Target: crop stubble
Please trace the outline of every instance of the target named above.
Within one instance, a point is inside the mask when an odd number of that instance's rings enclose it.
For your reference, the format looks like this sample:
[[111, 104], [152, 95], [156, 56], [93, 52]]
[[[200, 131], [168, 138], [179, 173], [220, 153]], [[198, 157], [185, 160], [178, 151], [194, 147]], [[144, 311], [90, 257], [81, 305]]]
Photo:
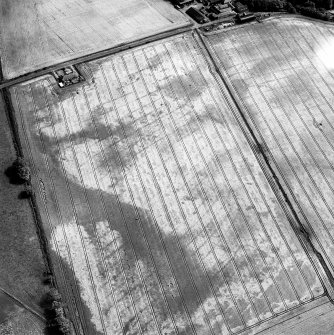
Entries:
[[68, 0], [2, 0], [0, 6], [1, 58], [4, 77], [8, 79], [52, 65], [109, 48], [145, 37], [186, 24], [186, 19], [165, 0], [92, 0], [88, 1]]
[[302, 222], [319, 252], [323, 255], [329, 267], [333, 272], [334, 238], [333, 211], [334, 200], [333, 191], [333, 138], [334, 69], [333, 65], [334, 49], [333, 30], [331, 26], [306, 20], [293, 18], [294, 19], [272, 19], [260, 25], [254, 25], [220, 34], [209, 36], [209, 42], [221, 69], [228, 78], [241, 102], [244, 114], [266, 149], [272, 165], [292, 200]]
[[172, 333], [201, 334], [228, 334], [242, 331], [322, 296], [324, 292], [316, 272], [293, 232], [249, 145], [225, 99], [197, 42], [189, 33], [85, 64], [82, 69], [91, 75], [89, 81], [63, 94], [49, 76], [10, 88], [25, 148], [25, 153], [32, 165], [35, 186], [40, 190], [38, 200], [56, 258], [57, 278], [67, 297], [76, 297], [68, 304], [77, 327], [91, 333], [120, 334], [168, 334]]

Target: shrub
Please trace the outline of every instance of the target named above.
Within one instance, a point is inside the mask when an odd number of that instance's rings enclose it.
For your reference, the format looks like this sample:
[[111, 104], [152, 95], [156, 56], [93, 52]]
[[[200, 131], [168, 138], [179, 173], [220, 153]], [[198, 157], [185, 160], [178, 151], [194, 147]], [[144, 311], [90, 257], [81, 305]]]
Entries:
[[56, 317], [55, 320], [56, 324], [58, 328], [61, 333], [62, 334], [66, 335], [70, 335], [71, 333], [71, 328], [70, 321], [64, 316], [59, 316], [61, 317]]
[[297, 11], [293, 5], [289, 2], [288, 2], [286, 6], [286, 10], [290, 13], [295, 14], [297, 13]]
[[58, 301], [53, 301], [51, 307], [52, 316], [55, 318], [60, 317], [64, 317], [64, 312], [62, 303]]
[[19, 158], [16, 159], [13, 164], [14, 171], [19, 179], [20, 179], [25, 182], [29, 181], [31, 177], [31, 174], [30, 169], [27, 163], [24, 159], [19, 157]]
[[47, 285], [52, 285], [53, 283], [53, 278], [52, 274], [44, 274], [44, 278], [43, 283]]
[[330, 14], [326, 13], [324, 13], [316, 9], [308, 7], [300, 7], [299, 10], [302, 15], [308, 16], [314, 18], [321, 19], [327, 21], [331, 20], [330, 19]]
[[61, 299], [61, 295], [56, 288], [51, 288], [47, 294], [46, 300], [52, 305], [52, 303], [57, 302], [59, 302], [60, 304], [62, 297]]
[[31, 186], [29, 185], [27, 185], [24, 190], [20, 192], [19, 197], [19, 199], [26, 199], [30, 198], [33, 194], [33, 191]]
[[315, 8], [315, 3], [311, 1], [308, 1], [304, 3], [305, 8], [306, 7]]
[[286, 2], [283, 0], [249, 0], [244, 2], [247, 4], [252, 11], [273, 11], [273, 12], [285, 10], [284, 9], [286, 6]]
[[29, 181], [31, 177], [31, 174], [30, 169], [27, 163], [23, 158], [19, 157], [13, 163], [10, 167], [6, 169], [5, 174], [9, 177], [10, 181], [10, 183], [15, 184], [24, 184], [24, 183]]
[[[48, 334], [61, 335], [71, 335], [71, 326], [70, 322], [66, 317], [64, 311], [61, 295], [56, 288], [51, 288], [46, 295], [45, 300], [45, 314], [48, 321], [47, 332]], [[49, 275], [49, 273], [46, 274]]]

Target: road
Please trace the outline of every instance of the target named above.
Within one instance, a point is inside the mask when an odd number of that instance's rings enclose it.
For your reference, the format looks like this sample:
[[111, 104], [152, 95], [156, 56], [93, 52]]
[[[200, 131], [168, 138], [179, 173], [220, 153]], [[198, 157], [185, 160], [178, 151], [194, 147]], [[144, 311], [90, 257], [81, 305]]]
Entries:
[[187, 23], [180, 27], [171, 29], [157, 34], [134, 41], [129, 43], [121, 44], [116, 47], [109, 48], [101, 51], [83, 56], [76, 58], [44, 68], [40, 69], [12, 79], [6, 80], [1, 81], [0, 90], [6, 88], [28, 81], [47, 74], [70, 65], [76, 65], [82, 63], [87, 62], [123, 51], [166, 38], [189, 31], [193, 28], [192, 23]]

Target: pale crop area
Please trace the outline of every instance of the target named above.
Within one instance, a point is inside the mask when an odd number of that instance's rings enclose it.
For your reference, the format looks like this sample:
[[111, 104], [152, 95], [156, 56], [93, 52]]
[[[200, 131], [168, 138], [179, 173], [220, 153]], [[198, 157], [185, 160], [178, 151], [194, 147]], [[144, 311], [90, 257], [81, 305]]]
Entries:
[[187, 21], [180, 12], [174, 9], [170, 3], [164, 0], [23, 0], [2, 0], [0, 6], [1, 59], [4, 77], [8, 79], [48, 66], [81, 56], [86, 55], [178, 27], [184, 25]]
[[223, 335], [256, 331], [258, 325], [323, 296], [323, 286], [312, 259], [303, 249], [300, 239], [295, 235], [287, 218], [287, 208], [281, 206], [265, 176], [236, 117], [238, 112], [213, 72], [196, 39], [190, 34], [184, 34], [83, 65], [79, 67], [88, 80], [82, 85], [61, 91], [50, 75], [10, 88], [26, 158], [31, 164], [41, 215], [50, 239], [57, 281], [69, 308], [76, 330], [88, 334], [142, 334], [149, 335], [184, 334]]
[[322, 254], [330, 268], [334, 273], [334, 192], [334, 171], [333, 167], [334, 153], [334, 26], [306, 20], [292, 19], [272, 19], [260, 25], [252, 25], [236, 30], [231, 30], [225, 33], [209, 36], [209, 42], [220, 68], [228, 78], [238, 96], [245, 116], [261, 141], [272, 166], [276, 169], [278, 175], [293, 202], [298, 214], [317, 249]]

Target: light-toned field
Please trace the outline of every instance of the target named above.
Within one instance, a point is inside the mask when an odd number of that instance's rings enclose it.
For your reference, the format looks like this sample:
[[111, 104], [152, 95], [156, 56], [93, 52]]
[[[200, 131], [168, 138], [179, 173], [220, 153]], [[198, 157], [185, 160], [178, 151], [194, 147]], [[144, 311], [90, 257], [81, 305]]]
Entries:
[[168, 1], [162, 0], [31, 0], [2, 0], [0, 6], [1, 59], [5, 79], [12, 78], [47, 66], [112, 47], [184, 25], [187, 21], [183, 15], [175, 9]]
[[261, 24], [249, 25], [237, 30], [231, 30], [222, 34], [210, 35], [209, 41], [221, 68], [227, 75], [239, 97], [246, 117], [262, 142], [272, 164], [294, 203], [299, 216], [309, 233], [313, 242], [334, 273], [334, 195], [333, 191], [334, 179], [334, 147], [334, 26], [301, 19], [280, 19], [272, 19]]
[[192, 35], [185, 34], [86, 64], [80, 69], [91, 77], [83, 85], [64, 92], [58, 89], [52, 77], [48, 76], [10, 88], [26, 156], [32, 165], [33, 183], [38, 192], [41, 214], [50, 236], [58, 283], [67, 302], [77, 331], [87, 334], [188, 334], [210, 334], [255, 333], [261, 323], [311, 302], [315, 302], [325, 293], [317, 272], [293, 231], [281, 206], [266, 179], [235, 117], [236, 110], [224, 96], [226, 92], [218, 83], [196, 40]]

